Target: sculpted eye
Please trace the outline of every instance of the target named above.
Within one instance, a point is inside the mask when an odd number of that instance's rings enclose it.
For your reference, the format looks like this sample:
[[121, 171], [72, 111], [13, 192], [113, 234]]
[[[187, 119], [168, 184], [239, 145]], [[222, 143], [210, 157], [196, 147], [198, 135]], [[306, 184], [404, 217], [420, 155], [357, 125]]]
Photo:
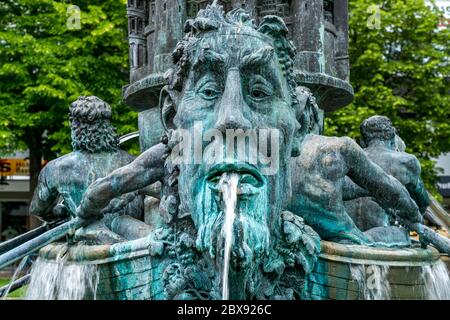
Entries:
[[198, 91], [202, 98], [208, 100], [212, 100], [218, 98], [221, 93], [220, 89], [217, 84], [216, 84], [212, 82], [209, 82], [200, 87], [199, 91]]
[[257, 101], [259, 101], [269, 97], [273, 95], [273, 89], [269, 86], [265, 84], [261, 83], [255, 83], [250, 87], [250, 91], [249, 91], [251, 98]]

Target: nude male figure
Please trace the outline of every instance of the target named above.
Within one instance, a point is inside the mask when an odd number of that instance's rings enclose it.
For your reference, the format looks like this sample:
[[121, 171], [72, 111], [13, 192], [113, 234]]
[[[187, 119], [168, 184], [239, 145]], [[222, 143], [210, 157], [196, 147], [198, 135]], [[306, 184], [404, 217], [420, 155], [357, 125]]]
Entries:
[[[428, 206], [430, 201], [422, 180], [420, 177], [421, 169], [419, 161], [414, 155], [404, 152], [405, 147], [403, 141], [396, 134], [396, 130], [389, 118], [382, 116], [374, 116], [365, 120], [361, 125], [360, 129], [363, 140], [365, 146], [364, 150], [369, 158], [386, 172], [394, 177], [404, 185], [408, 191], [411, 197], [418, 205], [420, 213], [423, 214]], [[372, 228], [385, 226], [389, 226], [389, 219], [388, 215], [385, 211], [375, 200], [362, 194], [359, 198], [346, 202], [346, 208], [360, 229], [367, 230]]]
[[414, 155], [404, 152], [404, 142], [401, 146], [400, 138], [395, 133], [396, 131], [389, 118], [382, 116], [374, 116], [365, 120], [361, 126], [361, 133], [367, 147], [364, 149], [370, 159], [381, 167], [384, 171], [393, 176], [403, 184], [407, 189], [411, 196], [418, 206], [421, 213], [423, 214], [428, 206], [430, 201], [422, 180], [420, 176], [421, 168], [419, 161]]
[[[111, 107], [105, 102], [94, 96], [86, 97], [82, 96], [71, 104], [69, 113], [71, 129], [73, 152], [51, 161], [44, 167], [39, 176], [39, 181], [30, 206], [30, 213], [39, 217], [44, 220], [53, 220], [65, 215], [75, 215], [83, 195], [91, 183], [107, 175], [112, 171], [133, 161], [134, 157], [118, 147], [119, 139], [110, 121], [111, 117]], [[130, 198], [129, 204], [119, 200], [107, 207], [107, 212], [115, 211], [127, 216], [126, 220], [135, 221], [141, 229], [143, 224], [139, 223], [143, 211], [142, 200], [139, 196]], [[78, 238], [90, 238], [109, 243], [124, 240], [121, 236], [110, 231], [103, 222], [99, 221], [88, 227], [82, 228], [77, 234]]]
[[[292, 164], [293, 170], [293, 195], [290, 205], [290, 210], [304, 218], [306, 222], [318, 232], [322, 239], [331, 241], [367, 244], [375, 241], [371, 236], [363, 233], [355, 224], [345, 209], [343, 196], [346, 176], [350, 177], [358, 186], [366, 190], [378, 201], [388, 207], [397, 209], [400, 215], [414, 222], [421, 221], [421, 216], [415, 202], [411, 199], [407, 190], [398, 180], [385, 173], [383, 169], [373, 162], [369, 158], [362, 148], [354, 141], [347, 137], [327, 137], [312, 133], [305, 135], [300, 148], [300, 155], [294, 159]], [[310, 104], [310, 113], [317, 114], [317, 106]]]

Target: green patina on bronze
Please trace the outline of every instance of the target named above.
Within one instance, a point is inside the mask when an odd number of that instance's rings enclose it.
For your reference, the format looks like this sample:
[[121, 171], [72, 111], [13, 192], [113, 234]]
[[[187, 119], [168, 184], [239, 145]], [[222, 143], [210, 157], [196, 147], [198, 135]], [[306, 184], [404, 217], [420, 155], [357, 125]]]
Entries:
[[[354, 141], [345, 137], [327, 137], [322, 135], [324, 110], [333, 110], [346, 101], [338, 91], [350, 92], [345, 66], [332, 65], [329, 49], [332, 34], [342, 32], [342, 21], [333, 27], [327, 10], [308, 16], [317, 50], [308, 53], [305, 48], [296, 55], [295, 43], [306, 45], [305, 33], [289, 36], [289, 28], [283, 19], [275, 15], [259, 16], [255, 23], [251, 12], [236, 8], [226, 12], [216, 1], [186, 21], [184, 38], [176, 27], [155, 50], [154, 73], [141, 80], [139, 70], [133, 70], [134, 84], [124, 90], [125, 100], [148, 99], [148, 87], [158, 88], [152, 93], [159, 106], [160, 124], [150, 123], [157, 114], [149, 109], [140, 115], [142, 154], [133, 160], [117, 148], [106, 150], [102, 146], [115, 145], [116, 139], [105, 122], [110, 112], [105, 103], [95, 98], [81, 99], [84, 123], [73, 122], [75, 153], [51, 162], [41, 174], [41, 181], [31, 207], [31, 212], [49, 220], [65, 215], [64, 206], [81, 221], [90, 221], [73, 235], [68, 243], [53, 244], [41, 250], [41, 258], [51, 261], [64, 254], [66, 263], [97, 264], [100, 272], [97, 299], [221, 299], [224, 250], [223, 234], [224, 206], [220, 193], [220, 177], [237, 173], [239, 189], [230, 260], [230, 299], [288, 299], [361, 298], [349, 271], [353, 265], [388, 265], [392, 267], [395, 285], [401, 271], [413, 266], [434, 264], [439, 257], [434, 249], [412, 248], [407, 230], [414, 229], [420, 233], [423, 247], [430, 241], [446, 254], [450, 251], [448, 241], [434, 237], [421, 223], [420, 209], [427, 203], [417, 174], [415, 184], [397, 180]], [[277, 170], [266, 175], [267, 163], [242, 161], [232, 152], [219, 161], [209, 152], [198, 162], [192, 154], [183, 162], [174, 161], [172, 154], [183, 140], [183, 133], [196, 134], [198, 122], [202, 124], [200, 133], [214, 132], [224, 134], [230, 129], [253, 130], [259, 135], [267, 127], [281, 133], [277, 138]], [[347, 212], [346, 201], [368, 196], [396, 220], [400, 222], [399, 226], [377, 225], [375, 229], [362, 230]], [[158, 206], [148, 210], [150, 225], [142, 221], [142, 197], [151, 195]], [[224, 150], [224, 143], [217, 138], [201, 142], [204, 149]], [[251, 144], [246, 153], [259, 155], [262, 151]], [[164, 46], [173, 43], [170, 61]], [[59, 196], [65, 201], [52, 210]], [[101, 142], [94, 144], [97, 128]], [[395, 297], [405, 297], [404, 288]], [[65, 162], [72, 157], [76, 158], [69, 166]], [[164, 38], [164, 31], [156, 39]], [[164, 130], [163, 138], [157, 131]]]
[[[323, 110], [332, 111], [349, 104], [353, 99], [353, 89], [349, 82], [348, 29], [348, 0], [327, 1], [317, 0], [294, 1], [280, 0], [226, 0], [218, 2], [226, 12], [239, 8], [246, 10], [250, 18], [258, 25], [266, 15], [275, 15], [283, 19], [289, 31], [288, 37], [297, 49], [296, 57], [293, 62], [294, 78], [297, 84], [310, 88], [317, 99], [319, 105]], [[186, 20], [195, 18], [197, 12], [213, 1], [206, 0], [171, 0], [163, 2], [152, 0], [144, 1], [128, 1], [127, 14], [129, 22], [130, 78], [130, 85], [123, 88], [123, 99], [129, 105], [142, 113], [139, 127], [141, 138], [141, 146], [149, 147], [158, 142], [155, 138], [163, 133], [159, 117], [153, 111], [158, 108], [160, 90], [167, 82], [163, 74], [174, 65], [170, 56], [175, 46], [183, 37], [183, 30]]]

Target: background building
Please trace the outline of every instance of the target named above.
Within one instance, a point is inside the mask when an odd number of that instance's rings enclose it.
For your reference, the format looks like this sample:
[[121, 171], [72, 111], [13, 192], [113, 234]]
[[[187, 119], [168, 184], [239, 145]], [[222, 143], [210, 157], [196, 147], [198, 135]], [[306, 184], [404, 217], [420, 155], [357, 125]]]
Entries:
[[28, 151], [21, 153], [17, 153], [13, 155], [5, 156], [0, 159], [0, 241], [4, 241], [26, 231], [31, 228], [33, 218], [28, 215], [28, 208], [32, 195], [30, 191], [30, 185], [28, 157]]
[[[299, 84], [309, 87], [315, 95], [318, 103], [323, 111], [332, 111], [345, 106], [353, 100], [353, 89], [349, 82], [348, 29], [348, 0], [224, 0], [218, 1], [226, 11], [236, 8], [243, 8], [249, 12], [257, 24], [264, 15], [278, 15], [283, 19], [290, 30], [291, 39], [298, 50], [294, 64], [294, 77]], [[176, 45], [183, 38], [185, 20], [195, 17], [198, 11], [214, 1], [211, 0], [128, 0], [127, 13], [129, 21], [130, 85], [123, 88], [123, 98], [126, 103], [139, 112], [140, 144], [143, 151], [157, 142], [163, 131], [158, 110], [159, 93], [164, 83], [164, 74], [172, 65], [172, 52]]]
[[[443, 173], [439, 176], [438, 189], [440, 193], [443, 197], [443, 204], [446, 209], [450, 211], [450, 153], [447, 153], [440, 156], [437, 160], [437, 166], [443, 169]], [[436, 0], [435, 5], [439, 8], [442, 13], [442, 18], [438, 28], [450, 28], [450, 0]], [[450, 82], [450, 77], [445, 80]], [[431, 4], [427, 1], [429, 5]]]
[[444, 198], [443, 203], [443, 204], [446, 208], [448, 211], [450, 208], [450, 153], [443, 155], [437, 159], [437, 166], [442, 168], [445, 171], [439, 176], [438, 189], [440, 193], [443, 197]]

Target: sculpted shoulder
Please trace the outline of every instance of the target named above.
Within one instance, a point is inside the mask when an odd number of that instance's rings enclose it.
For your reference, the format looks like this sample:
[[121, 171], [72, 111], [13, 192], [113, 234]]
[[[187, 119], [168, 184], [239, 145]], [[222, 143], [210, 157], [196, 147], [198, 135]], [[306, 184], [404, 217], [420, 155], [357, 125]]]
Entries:
[[396, 176], [396, 172], [400, 170], [404, 172], [408, 172], [416, 176], [420, 175], [421, 168], [420, 163], [414, 155], [404, 152], [393, 151], [382, 148], [369, 148], [365, 149], [365, 150], [371, 159], [373, 161], [382, 167], [386, 171]]
[[119, 149], [120, 150], [109, 152], [88, 153], [84, 152], [74, 152], [75, 154], [73, 160], [78, 163], [85, 161], [94, 163], [98, 163], [100, 161], [106, 161], [114, 163], [116, 167], [120, 167], [129, 163], [133, 161], [135, 158], [134, 156], [123, 150]]
[[120, 149], [121, 150], [117, 151], [117, 155], [120, 159], [122, 164], [125, 165], [133, 161], [136, 157], [125, 151]]
[[50, 161], [45, 165], [41, 172], [41, 173], [46, 174], [51, 172], [54, 174], [72, 167], [75, 165], [79, 162], [79, 158], [78, 157], [77, 152], [72, 152], [70, 153]]
[[[113, 159], [113, 162], [117, 168], [125, 165], [133, 161], [136, 158], [124, 150], [120, 150], [115, 152], [109, 153], [87, 153], [76, 151], [70, 153], [56, 159], [52, 160], [46, 164], [41, 173], [41, 174], [46, 175], [51, 175], [56, 177], [60, 174], [68, 173], [75, 170], [76, 171], [97, 162], [107, 158]], [[91, 161], [95, 159], [95, 162]]]
[[352, 139], [348, 137], [342, 137], [324, 136], [312, 134], [308, 134], [305, 138], [303, 144], [306, 148], [314, 146], [314, 147], [321, 151], [333, 150], [334, 151], [341, 149], [351, 149], [359, 145]]
[[403, 152], [399, 152], [399, 161], [412, 173], [416, 175], [420, 175], [421, 168], [419, 160], [414, 156], [414, 155]]
[[39, 181], [48, 187], [51, 188], [58, 186], [71, 172], [73, 172], [79, 162], [76, 152], [72, 152], [53, 160], [49, 161], [42, 169], [39, 175]]
[[[110, 165], [108, 170], [114, 170], [120, 167], [127, 165], [133, 161], [136, 157], [123, 150], [120, 149], [120, 150], [106, 154], [100, 155], [99, 153], [98, 157], [101, 159], [102, 157], [106, 159], [107, 158], [111, 160], [112, 161], [109, 161]], [[97, 162], [100, 159], [96, 159]]]
[[343, 137], [331, 137], [309, 134], [304, 139], [300, 156], [296, 160], [296, 167], [300, 167], [304, 169], [322, 171], [322, 176], [327, 178], [334, 179], [337, 177], [342, 175], [346, 168], [342, 161], [343, 157], [358, 146], [351, 138]]

